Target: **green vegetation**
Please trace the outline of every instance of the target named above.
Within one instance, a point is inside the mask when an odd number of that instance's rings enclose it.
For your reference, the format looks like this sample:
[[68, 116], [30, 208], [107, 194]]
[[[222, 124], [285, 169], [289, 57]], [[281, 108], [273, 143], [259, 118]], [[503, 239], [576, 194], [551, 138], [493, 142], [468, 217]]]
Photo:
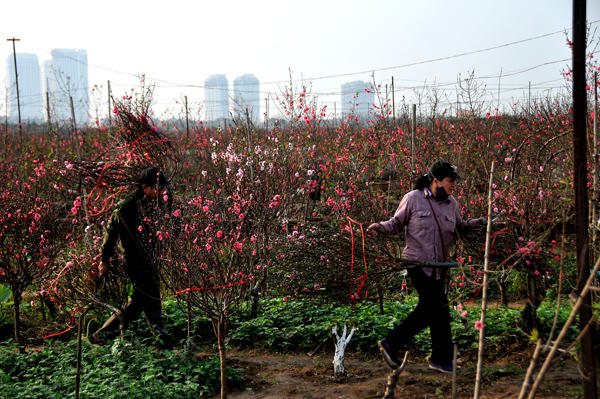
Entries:
[[[155, 353], [150, 347], [129, 344], [117, 345], [84, 349], [82, 355], [82, 368], [80, 392], [80, 398], [137, 398], [144, 399], [153, 397], [170, 398], [194, 398], [214, 395], [220, 386], [219, 358], [215, 357], [204, 360], [188, 357], [185, 353], [167, 352]], [[76, 367], [76, 345], [74, 341], [67, 344], [53, 343], [47, 346], [41, 351], [31, 351], [25, 354], [18, 353], [15, 346], [7, 345], [0, 346], [0, 391], [5, 398], [16, 398], [45, 399], [73, 397], [75, 389]], [[228, 368], [228, 382], [233, 385], [243, 381], [243, 374], [238, 370]]]

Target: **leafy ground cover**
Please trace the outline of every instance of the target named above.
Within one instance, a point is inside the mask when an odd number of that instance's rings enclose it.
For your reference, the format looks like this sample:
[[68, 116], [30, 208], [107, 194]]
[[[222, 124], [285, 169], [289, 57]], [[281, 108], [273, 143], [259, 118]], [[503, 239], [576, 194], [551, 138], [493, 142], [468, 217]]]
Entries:
[[[232, 320], [228, 337], [230, 398], [373, 398], [382, 397], [389, 370], [380, 358], [375, 342], [416, 306], [416, 299], [408, 294], [400, 301], [388, 301], [381, 315], [377, 305], [363, 302], [356, 305], [326, 305], [307, 300], [287, 301], [280, 299], [262, 300], [257, 319], [250, 319], [248, 310]], [[220, 382], [217, 342], [210, 332], [210, 321], [200, 318], [195, 321], [195, 348], [187, 352], [183, 326], [187, 323], [185, 311], [173, 300], [166, 300], [165, 304], [170, 331], [180, 331], [180, 349], [175, 352], [155, 352], [145, 321], [141, 318], [132, 329], [138, 335], [128, 334], [124, 346], [117, 342], [101, 347], [92, 347], [84, 341], [80, 397], [127, 398], [163, 397], [168, 398], [211, 397], [217, 393]], [[74, 391], [76, 346], [72, 336], [61, 337], [68, 342], [44, 341], [34, 336], [43, 334], [39, 310], [25, 305], [24, 316], [29, 342], [46, 342], [42, 345], [29, 345], [26, 354], [20, 354], [14, 345], [0, 345], [0, 390], [6, 398], [55, 398], [72, 397]], [[494, 304], [490, 307], [487, 318], [486, 360], [483, 391], [488, 398], [517, 397], [533, 348], [532, 337], [517, 327], [522, 303], [514, 303], [509, 308]], [[402, 376], [398, 392], [404, 397], [451, 397], [452, 383], [451, 378], [428, 369], [429, 335], [426, 331], [418, 335], [412, 347], [410, 363]], [[467, 314], [454, 307], [452, 311], [454, 337], [459, 346], [462, 371], [457, 380], [459, 397], [472, 397], [477, 353], [477, 331], [473, 325], [480, 312], [477, 302], [463, 306]], [[572, 352], [555, 363], [539, 397], [579, 397], [582, 381], [577, 371], [576, 352]], [[348, 347], [345, 365], [349, 374], [345, 379], [333, 378], [331, 325], [345, 323], [359, 328]], [[539, 309], [539, 335], [547, 339], [555, 314], [555, 302], [547, 300]], [[568, 301], [560, 308], [558, 326], [563, 324], [571, 308]], [[573, 327], [569, 338], [576, 338], [577, 329]]]
[[[152, 347], [133, 343], [120, 344], [117, 340], [113, 346], [95, 347], [85, 346], [82, 355], [82, 367], [80, 393], [80, 398], [196, 398], [200, 396], [211, 396], [220, 389], [219, 357], [196, 357], [183, 352], [155, 352]], [[3, 398], [34, 398], [44, 399], [73, 397], [75, 390], [76, 368], [76, 340], [66, 344], [60, 343], [51, 343], [43, 347], [29, 348], [25, 354], [21, 353], [12, 345], [0, 346], [0, 391]], [[240, 370], [228, 369], [228, 379], [234, 387], [243, 380], [243, 374]]]

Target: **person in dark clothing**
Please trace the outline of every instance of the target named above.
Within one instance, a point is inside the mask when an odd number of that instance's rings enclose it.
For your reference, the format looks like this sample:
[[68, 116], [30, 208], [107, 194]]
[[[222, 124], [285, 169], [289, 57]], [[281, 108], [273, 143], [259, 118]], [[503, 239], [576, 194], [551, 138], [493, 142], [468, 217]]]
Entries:
[[[122, 312], [124, 329], [144, 311], [155, 332], [161, 340], [161, 348], [166, 349], [173, 349], [173, 343], [166, 329], [162, 316], [159, 277], [157, 273], [156, 240], [152, 241], [149, 237], [152, 231], [152, 225], [156, 220], [161, 200], [170, 197], [170, 184], [157, 167], [149, 167], [142, 172], [138, 180], [139, 185], [137, 190], [129, 195], [118, 204], [110, 219], [103, 237], [101, 260], [98, 269], [100, 277], [106, 274], [110, 271], [110, 259], [114, 253], [115, 247], [119, 238], [124, 252], [126, 273], [134, 287], [134, 291]], [[94, 335], [96, 339], [104, 338], [113, 339], [118, 336], [120, 321], [118, 315], [112, 315]]]
[[[483, 222], [485, 218], [462, 220], [459, 204], [453, 196], [456, 180], [462, 178], [458, 173], [456, 167], [446, 161], [437, 161], [431, 166], [426, 174], [419, 178], [415, 184], [415, 189], [404, 196], [394, 216], [387, 221], [371, 224], [367, 231], [379, 233], [397, 234], [406, 227], [406, 246], [403, 252], [404, 257], [408, 259], [433, 263], [442, 263], [448, 260], [450, 243], [455, 230], [464, 230]], [[430, 326], [432, 349], [429, 368], [448, 373], [453, 372], [453, 345], [450, 325], [451, 319], [448, 301], [444, 288], [445, 269], [439, 268], [422, 268], [408, 269], [408, 274], [419, 296], [419, 302], [411, 314], [385, 338], [379, 341], [378, 345], [386, 363], [393, 369], [399, 367], [398, 351], [407, 347], [417, 333]]]

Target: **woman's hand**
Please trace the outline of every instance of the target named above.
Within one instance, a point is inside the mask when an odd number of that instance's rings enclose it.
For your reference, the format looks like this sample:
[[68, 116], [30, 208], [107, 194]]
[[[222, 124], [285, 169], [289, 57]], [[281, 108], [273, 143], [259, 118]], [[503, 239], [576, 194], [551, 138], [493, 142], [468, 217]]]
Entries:
[[374, 235], [372, 236], [377, 236], [377, 234], [383, 232], [382, 228], [381, 227], [378, 223], [372, 223], [367, 229], [367, 234]]

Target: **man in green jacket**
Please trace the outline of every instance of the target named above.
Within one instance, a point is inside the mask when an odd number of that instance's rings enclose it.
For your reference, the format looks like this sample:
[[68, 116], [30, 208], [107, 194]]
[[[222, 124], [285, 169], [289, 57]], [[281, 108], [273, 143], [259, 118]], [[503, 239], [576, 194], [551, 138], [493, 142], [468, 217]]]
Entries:
[[[151, 240], [153, 229], [160, 207], [160, 202], [170, 197], [170, 184], [157, 167], [149, 167], [142, 172], [138, 180], [139, 185], [137, 190], [129, 195], [118, 204], [110, 219], [103, 237], [101, 262], [97, 268], [101, 277], [110, 271], [110, 260], [114, 253], [116, 245], [119, 238], [125, 255], [125, 270], [134, 287], [134, 291], [122, 312], [124, 329], [144, 311], [155, 332], [161, 340], [161, 349], [173, 349], [173, 343], [165, 327], [162, 315], [159, 279], [157, 272], [157, 240]], [[120, 321], [118, 315], [113, 315], [106, 322], [93, 336], [97, 339], [115, 339], [118, 335]]]

